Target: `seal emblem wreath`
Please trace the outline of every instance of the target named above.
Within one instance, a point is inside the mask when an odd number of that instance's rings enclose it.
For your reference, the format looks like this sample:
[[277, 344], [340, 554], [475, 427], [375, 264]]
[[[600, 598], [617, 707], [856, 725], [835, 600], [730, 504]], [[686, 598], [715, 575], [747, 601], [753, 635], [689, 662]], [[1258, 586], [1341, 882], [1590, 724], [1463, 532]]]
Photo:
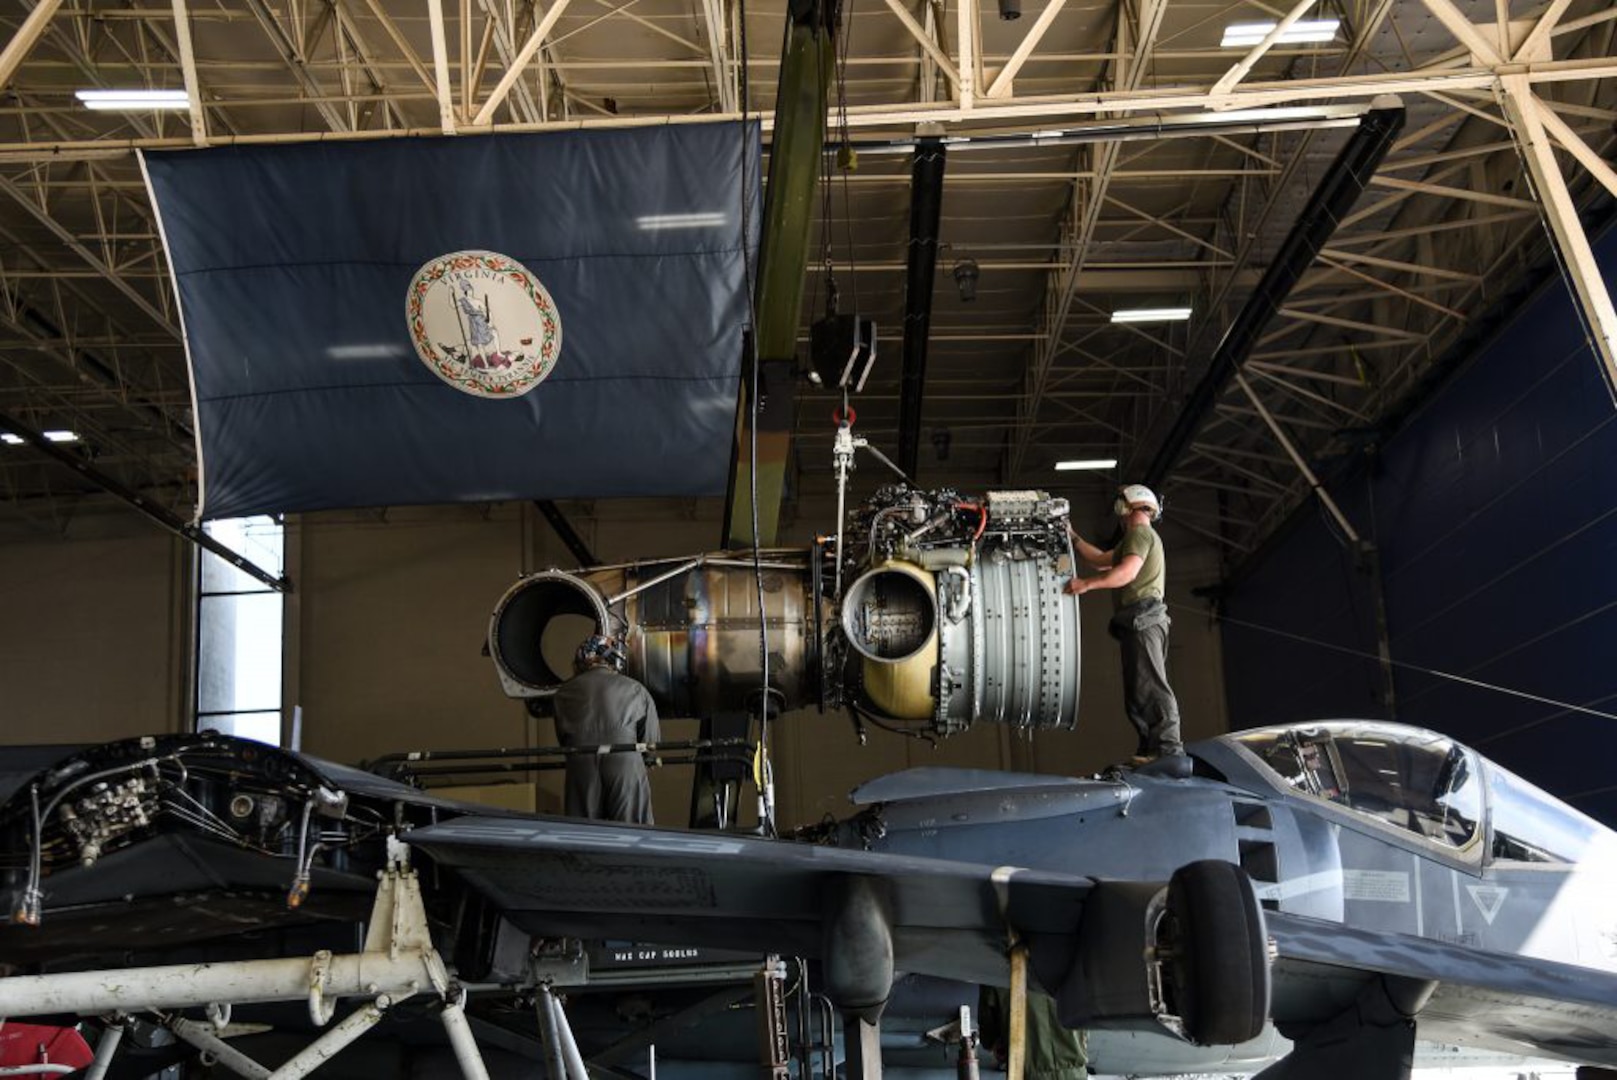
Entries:
[[444, 255], [423, 265], [412, 278], [407, 295], [407, 321], [417, 355], [440, 378], [462, 392], [488, 398], [512, 398], [522, 395], [543, 381], [553, 371], [561, 350], [561, 321], [554, 301], [536, 276], [515, 260], [491, 251], [469, 250]]

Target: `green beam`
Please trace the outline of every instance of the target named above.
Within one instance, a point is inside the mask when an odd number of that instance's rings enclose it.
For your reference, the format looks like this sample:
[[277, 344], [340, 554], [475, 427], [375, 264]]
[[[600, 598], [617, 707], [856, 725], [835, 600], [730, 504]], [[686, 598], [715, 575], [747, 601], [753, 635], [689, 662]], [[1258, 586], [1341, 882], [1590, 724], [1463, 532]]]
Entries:
[[788, 6], [789, 32], [784, 47], [777, 94], [755, 297], [756, 320], [755, 335], [761, 379], [755, 387], [750, 356], [744, 358], [723, 539], [725, 549], [754, 544], [751, 445], [755, 425], [757, 441], [757, 543], [775, 544], [792, 430], [797, 372], [796, 341], [806, 280], [803, 268], [810, 254], [812, 222], [826, 134], [827, 105], [833, 76], [840, 0], [822, 0], [818, 3], [796, 0]]

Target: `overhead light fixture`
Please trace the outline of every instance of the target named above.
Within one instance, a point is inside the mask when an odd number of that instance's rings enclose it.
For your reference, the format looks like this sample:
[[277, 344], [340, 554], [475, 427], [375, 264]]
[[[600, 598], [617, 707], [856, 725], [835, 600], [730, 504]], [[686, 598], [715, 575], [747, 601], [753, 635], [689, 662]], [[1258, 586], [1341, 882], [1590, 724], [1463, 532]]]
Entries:
[[1184, 321], [1189, 319], [1192, 311], [1190, 307], [1125, 309], [1112, 312], [1110, 322], [1115, 323], [1146, 323]]
[[9, 432], [4, 432], [0, 434], [0, 442], [9, 445], [23, 445], [26, 441], [21, 437]]
[[728, 223], [729, 215], [724, 212], [694, 212], [684, 213], [639, 216], [635, 220], [636, 227], [643, 231], [706, 228], [719, 227]]
[[976, 298], [977, 283], [980, 276], [980, 267], [974, 259], [966, 258], [956, 262], [952, 269], [952, 276], [956, 284], [959, 298], [961, 302], [973, 302]]
[[72, 430], [56, 429], [54, 430], [47, 430], [42, 433], [47, 440], [54, 443], [70, 443], [79, 441], [79, 436]]
[[1056, 471], [1089, 471], [1114, 469], [1117, 465], [1117, 459], [1082, 459], [1057, 462], [1055, 466]]
[[186, 90], [134, 89], [86, 89], [76, 91], [75, 96], [86, 108], [103, 111], [139, 111], [189, 108], [190, 102]]
[[[1335, 18], [1297, 20], [1281, 34], [1277, 44], [1330, 42], [1335, 38], [1341, 21]], [[1258, 44], [1279, 25], [1275, 21], [1232, 24], [1226, 27], [1221, 44], [1222, 48], [1249, 48]]]
[[1020, 0], [998, 0], [998, 10], [1000, 19], [1006, 21], [1013, 21], [1019, 19], [1022, 14]]

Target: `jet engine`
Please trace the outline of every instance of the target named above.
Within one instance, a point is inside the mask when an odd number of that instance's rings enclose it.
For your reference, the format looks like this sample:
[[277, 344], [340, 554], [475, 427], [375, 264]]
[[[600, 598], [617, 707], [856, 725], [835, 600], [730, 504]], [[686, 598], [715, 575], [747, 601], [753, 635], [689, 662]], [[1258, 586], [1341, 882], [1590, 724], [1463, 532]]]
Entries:
[[[568, 571], [552, 569], [522, 577], [498, 602], [491, 618], [488, 647], [506, 693], [539, 707], [571, 673], [573, 650], [591, 632], [621, 637], [628, 653], [627, 673], [643, 682], [665, 716], [759, 715], [798, 708], [847, 709], [877, 721], [946, 736], [984, 720], [1029, 729], [1072, 728], [1076, 716], [1079, 658], [1077, 599], [1062, 592], [1072, 564], [1066, 501], [1039, 491], [999, 491], [977, 499], [952, 490], [923, 491], [902, 483], [883, 488], [851, 514], [847, 531], [807, 548], [713, 553]], [[765, 666], [771, 701], [764, 703]]]

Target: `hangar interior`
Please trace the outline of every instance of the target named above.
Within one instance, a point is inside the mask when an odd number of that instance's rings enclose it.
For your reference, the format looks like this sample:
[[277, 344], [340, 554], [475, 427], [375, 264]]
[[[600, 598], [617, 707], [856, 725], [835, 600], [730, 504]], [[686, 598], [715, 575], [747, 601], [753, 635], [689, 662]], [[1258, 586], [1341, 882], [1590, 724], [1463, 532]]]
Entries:
[[[1144, 479], [1165, 497], [1172, 677], [1189, 739], [1282, 722], [1357, 716], [1424, 726], [1466, 742], [1601, 822], [1617, 825], [1613, 675], [1617, 332], [1607, 283], [1616, 278], [1617, 10], [1603, 0], [1324, 0], [1316, 4], [1164, 0], [843, 0], [834, 29], [804, 44], [802, 26], [833, 7], [763, 0], [556, 0], [552, 3], [210, 0], [5, 0], [0, 124], [0, 742], [75, 745], [209, 728], [255, 734], [341, 764], [401, 751], [550, 745], [551, 725], [503, 695], [484, 646], [493, 605], [520, 575], [583, 563], [553, 517], [601, 564], [750, 546], [804, 547], [839, 528], [834, 443], [843, 406], [858, 412], [852, 429], [924, 489], [1045, 491], [1069, 501], [1076, 530], [1107, 543], [1116, 485]], [[232, 153], [361, 155], [305, 198], [310, 222], [390, 189], [362, 156], [454, 141], [693, 128], [758, 124], [762, 206], [796, 179], [795, 246], [766, 230], [759, 263], [788, 251], [800, 300], [753, 313], [793, 312], [762, 454], [749, 468], [745, 423], [722, 464], [732, 492], [616, 497], [571, 488], [431, 504], [269, 508], [276, 518], [217, 534], [286, 587], [280, 592], [192, 543], [205, 475], [187, 344], [203, 314], [182, 305], [146, 163]], [[943, 740], [855, 728], [846, 715], [799, 708], [770, 726], [780, 828], [846, 815], [850, 788], [898, 769], [929, 764], [1081, 777], [1128, 757], [1132, 742], [1104, 596], [1080, 602], [1079, 721], [1072, 732], [983, 724]], [[870, 379], [849, 397], [808, 378], [814, 325], [834, 309], [875, 321]], [[520, 809], [560, 812], [559, 774], [454, 793]], [[674, 764], [653, 773], [656, 819], [677, 826], [689, 816], [690, 771]], [[593, 436], [656, 474], [639, 422], [606, 419]], [[884, 462], [861, 451], [846, 495], [856, 505], [892, 479]], [[171, 105], [95, 108], [82, 90], [177, 93]], [[736, 343], [730, 368], [744, 408], [756, 381]], [[586, 470], [596, 449], [581, 439], [557, 468]], [[669, 718], [664, 738], [700, 738], [696, 718]], [[1181, 308], [1187, 317], [1132, 320], [1118, 312]], [[766, 524], [737, 530], [751, 495]], [[290, 309], [255, 317], [314, 323], [315, 315]], [[1077, 458], [1112, 462], [1099, 470], [1057, 470]], [[454, 197], [489, 198], [467, 179]]]

